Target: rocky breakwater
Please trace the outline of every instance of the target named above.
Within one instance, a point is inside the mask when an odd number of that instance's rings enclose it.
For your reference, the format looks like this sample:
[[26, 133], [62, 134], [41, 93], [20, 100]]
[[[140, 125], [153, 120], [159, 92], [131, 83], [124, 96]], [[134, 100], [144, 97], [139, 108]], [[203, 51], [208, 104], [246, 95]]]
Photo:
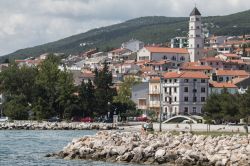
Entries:
[[113, 124], [101, 123], [81, 123], [75, 122], [71, 123], [63, 122], [36, 122], [32, 121], [28, 122], [22, 122], [16, 121], [12, 123], [8, 122], [2, 123], [0, 123], [0, 130], [106, 130], [115, 129], [118, 127], [111, 125]]
[[54, 154], [48, 154], [47, 157], [51, 157], [55, 156], [66, 159], [84, 159], [99, 160], [111, 162], [120, 162], [144, 164], [182, 165], [184, 166], [193, 165], [202, 165], [200, 166], [211, 165], [219, 166], [226, 165], [250, 165], [250, 145], [248, 142], [247, 136], [241, 136], [237, 135], [231, 136], [223, 136], [215, 137], [199, 135], [193, 135], [189, 133], [185, 133], [178, 135], [173, 135], [170, 133], [164, 133], [143, 135], [139, 133], [133, 132], [102, 131], [101, 131], [93, 136], [85, 136], [79, 139], [75, 139], [64, 148], [61, 152]]

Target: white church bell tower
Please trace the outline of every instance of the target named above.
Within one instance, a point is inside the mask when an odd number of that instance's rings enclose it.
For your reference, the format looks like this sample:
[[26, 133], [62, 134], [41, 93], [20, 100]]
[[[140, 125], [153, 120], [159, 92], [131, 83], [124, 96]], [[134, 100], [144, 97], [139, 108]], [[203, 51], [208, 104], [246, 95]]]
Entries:
[[195, 7], [191, 13], [190, 15], [189, 26], [189, 35], [188, 40], [189, 44], [188, 51], [190, 55], [190, 61], [193, 62], [194, 62], [200, 59], [203, 55], [204, 43], [204, 39], [202, 33], [201, 15], [198, 9]]

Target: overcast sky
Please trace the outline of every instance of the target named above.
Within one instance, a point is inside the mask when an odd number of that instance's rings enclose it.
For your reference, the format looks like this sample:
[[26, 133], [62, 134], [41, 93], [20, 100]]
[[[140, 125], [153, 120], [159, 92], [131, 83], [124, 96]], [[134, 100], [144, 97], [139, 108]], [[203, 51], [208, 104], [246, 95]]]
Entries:
[[194, 6], [195, 2], [203, 16], [214, 15], [224, 15], [246, 10], [250, 10], [250, 5], [249, 0], [0, 0], [0, 55], [10, 53], [19, 49], [33, 46], [53, 41], [89, 30], [95, 28], [122, 22], [134, 18], [145, 16], [188, 16]]

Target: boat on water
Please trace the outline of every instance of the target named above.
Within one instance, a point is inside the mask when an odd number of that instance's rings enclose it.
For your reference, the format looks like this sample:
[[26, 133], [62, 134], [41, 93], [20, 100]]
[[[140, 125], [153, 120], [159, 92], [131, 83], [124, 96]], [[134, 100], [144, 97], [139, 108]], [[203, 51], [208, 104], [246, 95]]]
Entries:
[[10, 119], [8, 117], [0, 117], [0, 122], [6, 122]]

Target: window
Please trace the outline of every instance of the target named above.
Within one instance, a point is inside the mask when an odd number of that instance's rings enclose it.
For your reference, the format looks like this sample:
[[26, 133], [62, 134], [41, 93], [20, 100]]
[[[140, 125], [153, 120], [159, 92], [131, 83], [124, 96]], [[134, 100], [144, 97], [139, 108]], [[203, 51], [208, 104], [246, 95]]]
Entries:
[[167, 92], [167, 88], [165, 86], [164, 91], [166, 94]]
[[195, 28], [200, 29], [200, 27], [198, 26]]
[[193, 113], [196, 113], [196, 107], [193, 107]]
[[175, 84], [177, 81], [177, 79], [174, 79]]
[[188, 97], [184, 97], [184, 101], [187, 102], [188, 102]]
[[204, 65], [203, 61], [202, 63], [201, 61], [201, 65]]
[[206, 88], [204, 87], [202, 87], [201, 90], [202, 93], [205, 93], [206, 92]]
[[199, 44], [197, 44], [197, 48], [199, 48]]
[[167, 102], [167, 97], [165, 97], [165, 102]]
[[200, 19], [198, 18], [196, 18], [196, 21], [200, 21]]
[[172, 104], [172, 99], [173, 98], [169, 97], [169, 104]]
[[212, 62], [210, 62], [210, 65], [212, 65]]
[[179, 59], [182, 61], [186, 60], [185, 59], [183, 56]]
[[188, 79], [184, 79], [184, 82], [187, 83], [190, 81]]
[[174, 101], [176, 102], [177, 101], [177, 97], [174, 97]]
[[196, 79], [192, 80], [195, 82], [198, 80]]
[[172, 60], [174, 60], [175, 62], [176, 58], [175, 55], [174, 57], [173, 55]]
[[201, 83], [205, 83], [207, 81], [205, 79], [201, 79]]
[[188, 87], [184, 87], [184, 92], [188, 92]]
[[177, 90], [177, 87], [174, 87], [174, 91], [176, 94]]
[[201, 102], [205, 102], [205, 97], [201, 97]]
[[173, 80], [169, 79], [169, 83], [172, 83], [172, 81]]
[[188, 107], [184, 107], [184, 114], [188, 114]]
[[193, 102], [197, 102], [197, 97], [193, 97]]
[[193, 93], [196, 93], [197, 91], [197, 89], [193, 89]]

